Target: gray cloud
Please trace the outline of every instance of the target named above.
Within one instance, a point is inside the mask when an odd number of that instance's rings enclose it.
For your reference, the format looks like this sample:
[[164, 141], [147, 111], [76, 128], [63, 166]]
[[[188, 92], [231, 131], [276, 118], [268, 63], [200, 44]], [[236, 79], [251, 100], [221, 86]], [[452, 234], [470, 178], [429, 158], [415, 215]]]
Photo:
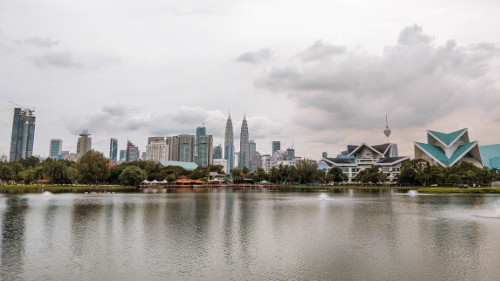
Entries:
[[49, 67], [72, 68], [79, 68], [83, 66], [80, 62], [76, 61], [72, 53], [68, 51], [64, 52], [50, 53], [43, 54], [32, 58], [33, 63], [37, 66], [43, 68]]
[[333, 55], [337, 55], [345, 53], [347, 47], [341, 46], [336, 46], [326, 43], [325, 44], [322, 40], [318, 40], [304, 52], [298, 55], [305, 61], [312, 61], [325, 59]]
[[29, 45], [40, 48], [49, 48], [51, 47], [59, 44], [59, 41], [51, 39], [52, 38], [31, 37], [23, 40], [16, 40], [16, 43], [23, 45]]
[[[330, 129], [351, 128], [369, 129], [380, 126], [386, 113], [402, 127], [422, 126], [449, 114], [461, 107], [467, 106], [482, 111], [500, 110], [500, 85], [495, 81], [499, 75], [498, 67], [500, 56], [498, 46], [487, 43], [465, 46], [458, 46], [456, 42], [451, 40], [442, 45], [434, 45], [432, 37], [424, 33], [421, 27], [415, 25], [402, 30], [397, 44], [386, 47], [382, 55], [377, 56], [355, 51], [341, 53], [316, 51], [325, 49], [325, 45], [319, 40], [304, 52], [297, 54], [303, 58], [307, 53], [316, 54], [314, 63], [295, 60], [281, 67], [275, 67], [265, 76], [255, 82], [257, 87], [266, 88], [274, 92], [285, 93], [297, 103], [295, 123], [319, 131]], [[321, 59], [336, 53], [335, 59]]]
[[404, 28], [400, 33], [398, 40], [398, 43], [404, 45], [428, 44], [434, 40], [434, 38], [424, 33], [422, 27], [415, 24], [415, 25]]
[[252, 52], [247, 52], [240, 55], [236, 60], [240, 62], [243, 62], [253, 64], [258, 64], [258, 63], [272, 59], [273, 55], [273, 52], [269, 49], [265, 48], [258, 51]]

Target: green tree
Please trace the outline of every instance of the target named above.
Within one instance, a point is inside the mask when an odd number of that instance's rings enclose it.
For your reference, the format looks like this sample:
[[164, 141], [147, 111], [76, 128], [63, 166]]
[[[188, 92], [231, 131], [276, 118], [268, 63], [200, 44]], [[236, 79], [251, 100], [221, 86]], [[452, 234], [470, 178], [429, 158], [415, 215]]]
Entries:
[[347, 181], [347, 176], [343, 173], [341, 168], [337, 167], [333, 167], [329, 169], [327, 174], [326, 177], [326, 181], [329, 182], [339, 183], [345, 181]]
[[104, 155], [100, 152], [90, 150], [85, 153], [77, 162], [77, 168], [83, 183], [96, 184], [104, 182], [108, 179], [109, 175], [109, 168], [108, 164], [109, 162]]
[[241, 173], [247, 175], [250, 173], [250, 169], [247, 167], [245, 166], [241, 169]]
[[12, 168], [6, 163], [0, 163], [0, 179], [3, 181], [8, 181], [12, 179], [13, 173]]
[[269, 176], [268, 175], [263, 168], [258, 168], [257, 171], [256, 171], [252, 174], [252, 178], [254, 182], [260, 182], [266, 180], [266, 181], [269, 180]]
[[372, 183], [373, 184], [377, 184], [382, 182], [387, 181], [387, 176], [383, 173], [380, 170], [379, 166], [375, 165], [372, 166], [372, 167], [359, 171], [355, 178], [358, 181], [363, 183], [364, 184]]
[[300, 160], [296, 162], [296, 166], [299, 179], [300, 182], [304, 184], [305, 183], [310, 183], [314, 181], [318, 168], [317, 169], [317, 164], [313, 161], [306, 158], [307, 159]]
[[221, 174], [225, 171], [223, 171], [223, 166], [221, 165], [208, 165], [207, 168], [209, 168], [210, 172], [218, 172], [216, 173]]
[[26, 184], [31, 184], [35, 179], [35, 172], [33, 168], [29, 168], [21, 172], [21, 176], [25, 183]]
[[197, 179], [208, 178], [210, 173], [210, 172], [209, 168], [203, 167], [198, 167], [190, 173], [189, 176], [192, 179]]
[[240, 170], [236, 168], [235, 168], [230, 171], [231, 175], [233, 178], [233, 180], [239, 180], [241, 176], [241, 172], [242, 174], [241, 170]]
[[140, 184], [140, 183], [147, 178], [146, 172], [139, 167], [137, 166], [127, 166], [122, 172], [119, 177], [119, 182], [123, 185], [132, 186], [136, 186]]

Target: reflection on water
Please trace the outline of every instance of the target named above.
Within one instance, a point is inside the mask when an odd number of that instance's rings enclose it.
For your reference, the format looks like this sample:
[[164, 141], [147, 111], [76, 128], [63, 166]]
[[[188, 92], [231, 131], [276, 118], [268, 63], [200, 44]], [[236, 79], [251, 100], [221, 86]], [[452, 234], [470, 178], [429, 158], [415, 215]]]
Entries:
[[0, 196], [0, 223], [2, 236], [0, 248], [0, 280], [32, 280], [70, 279], [87, 280], [241, 280], [434, 280], [494, 280], [500, 273], [500, 248], [499, 233], [500, 197], [491, 195], [411, 195], [388, 191], [369, 191], [337, 190], [330, 192], [287, 193], [264, 191], [202, 190], [197, 192], [183, 190], [179, 193], [171, 192], [164, 194], [84, 194]]
[[0, 272], [1, 280], [11, 280], [20, 279], [23, 272], [23, 261], [25, 242], [25, 216], [29, 208], [26, 199], [18, 197], [8, 197], [5, 199], [6, 207], [3, 213], [2, 222], [1, 258], [1, 268]]

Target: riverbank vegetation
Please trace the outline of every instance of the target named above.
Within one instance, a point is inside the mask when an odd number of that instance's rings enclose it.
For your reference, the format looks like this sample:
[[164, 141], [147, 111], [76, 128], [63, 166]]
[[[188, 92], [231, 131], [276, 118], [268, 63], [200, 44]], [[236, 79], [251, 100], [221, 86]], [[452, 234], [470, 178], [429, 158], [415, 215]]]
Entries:
[[[429, 165], [427, 161], [419, 159], [407, 161], [402, 164], [401, 173], [396, 183], [387, 186], [387, 177], [377, 165], [359, 172], [353, 180], [361, 185], [345, 185], [347, 177], [339, 167], [333, 167], [329, 169], [319, 170], [315, 161], [304, 159], [296, 162], [296, 166], [279, 165], [271, 168], [267, 173], [262, 167], [251, 173], [247, 166], [242, 169], [232, 169], [224, 179], [236, 183], [254, 183], [267, 182], [290, 189], [302, 189], [327, 188], [338, 188], [377, 189], [381, 188], [400, 189], [412, 189], [423, 186], [466, 186], [491, 186], [491, 182], [500, 180], [500, 172], [495, 169], [479, 168], [469, 163], [464, 162], [449, 168]], [[55, 186], [59, 186], [61, 190], [71, 190], [72, 186], [79, 185], [85, 186], [108, 185], [137, 186], [146, 179], [150, 181], [155, 180], [173, 182], [181, 176], [185, 176], [194, 180], [209, 181], [211, 172], [222, 173], [223, 166], [217, 165], [211, 165], [207, 167], [199, 167], [194, 170], [187, 170], [178, 166], [169, 166], [165, 167], [154, 161], [136, 161], [124, 163], [117, 165], [111, 164], [102, 153], [92, 150], [87, 152], [76, 162], [65, 160], [57, 160], [50, 158], [40, 162], [37, 157], [30, 157], [14, 162], [0, 163], [0, 184], [23, 185], [25, 189], [35, 189], [30, 184], [41, 184]], [[7, 188], [0, 192], [9, 192]]]
[[401, 166], [401, 173], [398, 179], [398, 183], [401, 185], [418, 186], [430, 186], [434, 185], [439, 186], [457, 186], [461, 185], [476, 186], [491, 186], [492, 182], [500, 180], [500, 174], [497, 169], [479, 168], [468, 162], [461, 162], [458, 164], [451, 167], [443, 167], [434, 165], [430, 165], [428, 161], [421, 159], [405, 161]]
[[45, 186], [41, 185], [4, 185], [0, 187], [0, 193], [18, 194], [25, 193], [41, 193], [47, 191], [54, 193], [77, 193], [94, 192], [98, 193], [109, 192], [133, 192], [137, 191], [137, 187], [133, 186], [109, 185], [92, 186], [88, 185], [49, 185]]
[[420, 193], [435, 194], [440, 194], [461, 193], [483, 194], [493, 194], [500, 193], [500, 188], [491, 188], [487, 187], [477, 188], [479, 187], [473, 188], [464, 188], [442, 187], [426, 187], [424, 188], [420, 188], [416, 190], [416, 191]]

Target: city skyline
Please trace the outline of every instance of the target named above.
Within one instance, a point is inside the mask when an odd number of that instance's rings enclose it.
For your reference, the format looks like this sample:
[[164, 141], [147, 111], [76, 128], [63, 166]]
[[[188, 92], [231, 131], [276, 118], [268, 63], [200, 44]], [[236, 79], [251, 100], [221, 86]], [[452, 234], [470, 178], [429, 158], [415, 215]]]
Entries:
[[[128, 138], [144, 151], [149, 136], [168, 136], [191, 133], [203, 122], [217, 144], [224, 139], [224, 124], [230, 107], [236, 129], [241, 127], [241, 117], [246, 112], [252, 135], [261, 153], [269, 153], [271, 140], [281, 140], [283, 149], [293, 145], [297, 155], [318, 160], [323, 151], [335, 155], [347, 145], [370, 140], [377, 144], [387, 141], [383, 133], [386, 114], [392, 131], [390, 142], [398, 143], [401, 154], [412, 155], [413, 141], [426, 141], [421, 132], [428, 130], [442, 131], [467, 128], [482, 145], [497, 144], [500, 138], [500, 83], [500, 32], [500, 2], [487, 0], [471, 2], [441, 1], [386, 1], [383, 5], [369, 1], [344, 2], [316, 0], [307, 2], [275, 0], [242, 4], [226, 1], [200, 3], [167, 1], [119, 2], [112, 0], [105, 3], [89, 0], [75, 5], [41, 0], [26, 5], [18, 1], [5, 2], [0, 12], [0, 83], [2, 90], [0, 105], [0, 154], [9, 155], [13, 105], [8, 100], [36, 109], [37, 121], [33, 153], [48, 156], [50, 139], [63, 139], [63, 151], [76, 151], [78, 133], [85, 128], [92, 132], [92, 148], [108, 154], [109, 138], [116, 138], [122, 150]], [[276, 11], [284, 7], [287, 12], [277, 15]]]

